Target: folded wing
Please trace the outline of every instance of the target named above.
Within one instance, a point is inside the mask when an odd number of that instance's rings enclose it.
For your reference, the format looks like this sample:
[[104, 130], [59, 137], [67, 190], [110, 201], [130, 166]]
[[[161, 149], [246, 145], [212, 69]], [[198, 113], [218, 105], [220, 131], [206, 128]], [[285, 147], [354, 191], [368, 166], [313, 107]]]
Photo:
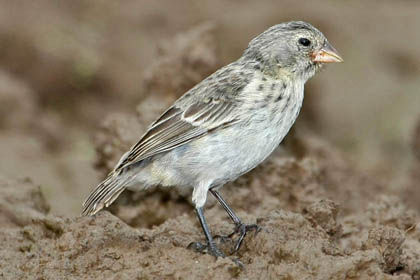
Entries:
[[137, 144], [133, 146], [129, 152], [122, 158], [114, 171], [118, 171], [132, 164], [140, 161], [157, 154], [171, 150], [200, 137], [214, 130], [231, 125], [239, 120], [238, 116], [235, 111], [235, 107], [232, 102], [222, 99], [217, 98], [213, 99], [208, 99], [200, 102], [196, 102], [189, 106], [184, 108], [176, 104], [170, 108], [156, 121], [152, 124], [146, 133]]

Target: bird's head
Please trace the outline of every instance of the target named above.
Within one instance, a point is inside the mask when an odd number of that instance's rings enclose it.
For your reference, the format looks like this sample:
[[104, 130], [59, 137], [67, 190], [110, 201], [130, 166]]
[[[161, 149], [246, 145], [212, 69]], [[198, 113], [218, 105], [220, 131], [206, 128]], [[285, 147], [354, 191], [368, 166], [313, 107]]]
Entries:
[[342, 62], [343, 60], [321, 32], [311, 25], [305, 22], [299, 21], [292, 21], [273, 26], [252, 40], [249, 44], [244, 54], [244, 58], [260, 63], [262, 68], [266, 71], [273, 73], [287, 73], [295, 78], [299, 78], [305, 81], [314, 75], [318, 69], [320, 69], [323, 63]]

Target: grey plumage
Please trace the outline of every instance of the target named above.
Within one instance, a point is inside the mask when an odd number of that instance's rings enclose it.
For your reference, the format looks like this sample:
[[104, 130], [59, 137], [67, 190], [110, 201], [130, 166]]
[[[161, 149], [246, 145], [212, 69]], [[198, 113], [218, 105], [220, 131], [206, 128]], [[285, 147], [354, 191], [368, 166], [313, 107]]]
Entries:
[[[323, 62], [337, 62], [341, 60], [322, 33], [306, 22], [288, 22], [271, 27], [250, 42], [242, 57], [236, 61], [220, 69], [187, 92], [180, 98], [152, 124], [137, 144], [132, 147], [121, 159], [115, 168], [103, 182], [93, 191], [84, 204], [83, 215], [90, 215], [111, 204], [125, 188], [140, 190], [152, 185], [188, 187], [193, 188], [193, 202], [198, 210], [204, 206], [209, 189], [218, 187], [236, 178], [252, 169], [264, 160], [278, 146], [293, 124], [302, 105], [304, 84], [321, 66]], [[310, 41], [310, 45], [305, 47], [306, 43], [302, 38]]]

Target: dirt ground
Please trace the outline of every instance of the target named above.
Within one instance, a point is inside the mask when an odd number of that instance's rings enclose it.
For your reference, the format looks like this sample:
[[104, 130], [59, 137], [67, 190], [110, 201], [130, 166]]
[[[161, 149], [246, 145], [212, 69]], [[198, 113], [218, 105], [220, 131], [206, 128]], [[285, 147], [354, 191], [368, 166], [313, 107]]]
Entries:
[[[84, 0], [57, 2], [44, 0], [32, 1], [0, 1], [0, 208], [0, 279], [420, 279], [420, 112], [419, 108], [420, 38], [417, 31], [420, 26], [420, 4], [415, 1], [314, 1], [311, 5], [296, 1], [178, 1], [175, 6], [172, 1], [95, 2]], [[191, 194], [171, 189], [153, 188], [141, 193], [126, 192], [108, 209], [93, 217], [80, 217], [81, 204], [90, 191], [115, 164], [126, 149], [136, 142], [151, 122], [180, 95], [217, 69], [240, 56], [248, 41], [269, 26], [290, 19], [301, 19], [312, 23], [324, 32], [345, 59], [345, 63], [328, 67], [307, 84], [303, 110], [293, 130], [269, 159], [252, 171], [224, 187], [220, 192], [241, 218], [248, 223], [257, 223], [263, 228], [259, 233], [247, 235], [239, 252], [231, 254], [234, 239], [216, 239], [228, 258], [218, 259], [186, 248], [192, 242], [205, 240], [191, 203]], [[233, 230], [233, 225], [222, 208], [209, 196], [205, 211], [212, 233], [225, 236]]]

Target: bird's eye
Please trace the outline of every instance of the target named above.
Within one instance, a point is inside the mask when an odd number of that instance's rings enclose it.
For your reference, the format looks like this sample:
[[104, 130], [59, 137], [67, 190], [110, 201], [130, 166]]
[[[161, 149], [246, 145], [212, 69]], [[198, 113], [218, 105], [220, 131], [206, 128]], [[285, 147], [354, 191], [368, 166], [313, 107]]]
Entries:
[[298, 41], [300, 44], [307, 47], [308, 46], [311, 44], [311, 41], [306, 38], [300, 38]]

